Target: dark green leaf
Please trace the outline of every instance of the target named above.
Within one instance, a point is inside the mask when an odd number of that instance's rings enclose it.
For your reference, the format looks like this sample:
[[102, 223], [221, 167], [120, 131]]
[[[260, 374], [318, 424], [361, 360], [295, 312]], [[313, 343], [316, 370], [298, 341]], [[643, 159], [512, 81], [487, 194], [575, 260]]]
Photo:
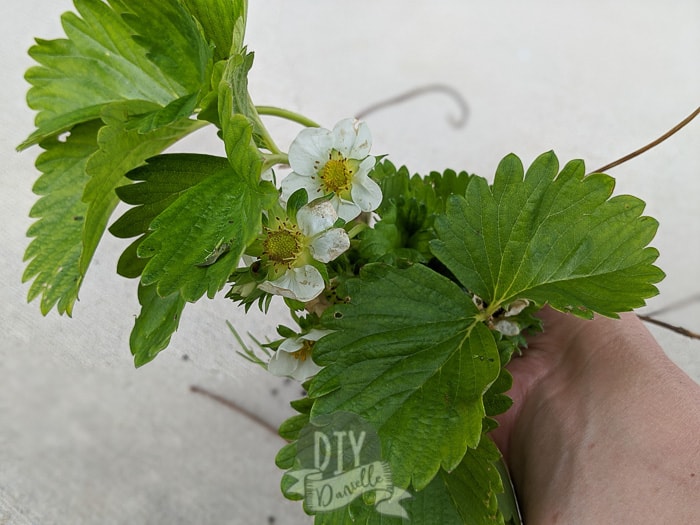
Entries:
[[476, 447], [481, 437], [484, 409], [482, 395], [499, 374], [499, 357], [493, 335], [476, 317], [478, 312], [470, 297], [451, 281], [418, 264], [402, 271], [382, 264], [365, 266], [360, 279], [348, 281], [347, 288], [351, 303], [333, 308], [324, 315], [323, 326], [337, 331], [321, 339], [316, 346], [313, 359], [326, 367], [312, 380], [308, 395], [316, 400], [311, 416], [343, 410], [358, 414], [376, 426], [383, 445], [384, 457], [391, 465], [395, 483], [405, 488], [411, 482], [419, 491], [431, 481], [441, 466], [450, 471], [460, 463], [468, 447]]
[[405, 166], [397, 170], [391, 162], [385, 161], [376, 166], [372, 174], [382, 188], [383, 200], [377, 212], [382, 217], [373, 228], [362, 232], [359, 250], [363, 262], [374, 262], [378, 261], [400, 266], [410, 262], [426, 263], [433, 257], [428, 242], [436, 237], [433, 227], [435, 215], [444, 213], [447, 199], [452, 194], [463, 195], [471, 178], [466, 172], [458, 173], [448, 169], [444, 173], [432, 172], [426, 177], [415, 175], [411, 176]]
[[129, 172], [126, 176], [136, 183], [117, 188], [116, 193], [123, 202], [135, 206], [124, 213], [109, 229], [113, 235], [123, 238], [133, 237], [148, 232], [152, 221], [186, 191], [211, 175], [229, 166], [227, 159], [208, 155], [190, 154], [166, 154], [147, 159], [147, 164]]
[[127, 247], [119, 258], [117, 265], [117, 273], [122, 276], [128, 278], [138, 278], [143, 272], [147, 263], [147, 259], [139, 258], [137, 254], [138, 248], [143, 240], [147, 236], [143, 235], [136, 240]]
[[361, 500], [357, 500], [350, 506], [331, 512], [317, 515], [314, 521], [315, 525], [445, 525], [503, 525], [504, 520], [499, 508], [499, 494], [503, 492], [501, 476], [496, 466], [500, 459], [500, 453], [490, 439], [484, 437], [476, 449], [469, 449], [460, 464], [450, 473], [440, 470], [436, 477], [421, 492], [410, 491], [410, 498], [404, 499], [401, 503], [409, 515], [409, 519], [403, 520], [397, 517], [379, 513], [373, 505], [363, 504]]
[[159, 352], [167, 347], [173, 334], [179, 325], [180, 317], [186, 303], [180, 294], [176, 292], [165, 297], [159, 296], [156, 292], [155, 286], [147, 286], [139, 285], [138, 297], [141, 308], [141, 313], [137, 318], [130, 337], [130, 345], [135, 365], [139, 367], [153, 360]]
[[[142, 242], [138, 250], [139, 257], [150, 258], [142, 275], [142, 282], [147, 285], [157, 283], [158, 294], [166, 296], [179, 290], [186, 300], [195, 301], [205, 293], [211, 297], [224, 286], [229, 276], [236, 269], [241, 254], [261, 230], [262, 192], [257, 182], [260, 166], [260, 160], [250, 140], [251, 134], [250, 126], [244, 117], [236, 120], [242, 125], [234, 129], [240, 134], [235, 142], [230, 166], [222, 167], [185, 191], [151, 222], [152, 233]], [[202, 265], [224, 244], [228, 245], [227, 251], [217, 259], [214, 264]], [[202, 165], [208, 170], [211, 166], [207, 162]]]
[[591, 317], [594, 312], [613, 317], [619, 312], [642, 306], [645, 299], [658, 293], [654, 284], [663, 278], [663, 273], [652, 264], [659, 254], [655, 249], [647, 247], [657, 230], [657, 221], [641, 215], [645, 204], [638, 199], [627, 195], [611, 197], [615, 180], [604, 174], [585, 175], [583, 161], [571, 161], [557, 176], [558, 162], [553, 153], [547, 153], [536, 159], [523, 179], [523, 166], [515, 155], [507, 156], [499, 166], [491, 189], [482, 178], [475, 178], [467, 188], [466, 197], [452, 196], [448, 202], [447, 213], [435, 222], [439, 238], [431, 244], [434, 253], [466, 288], [480, 296], [492, 310], [517, 298], [524, 298], [584, 317]]

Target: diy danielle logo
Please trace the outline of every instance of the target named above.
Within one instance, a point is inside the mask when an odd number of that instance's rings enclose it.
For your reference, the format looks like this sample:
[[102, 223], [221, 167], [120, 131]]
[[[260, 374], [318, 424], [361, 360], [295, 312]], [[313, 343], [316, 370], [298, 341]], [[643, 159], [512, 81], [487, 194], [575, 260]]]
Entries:
[[297, 445], [297, 467], [285, 474], [287, 495], [303, 496], [306, 513], [313, 514], [337, 511], [350, 505], [373, 507], [378, 513], [408, 519], [408, 514], [399, 502], [411, 496], [406, 491], [393, 485], [389, 464], [381, 459], [381, 447], [378, 435], [371, 425], [354, 414], [342, 412], [316, 418], [302, 429]]

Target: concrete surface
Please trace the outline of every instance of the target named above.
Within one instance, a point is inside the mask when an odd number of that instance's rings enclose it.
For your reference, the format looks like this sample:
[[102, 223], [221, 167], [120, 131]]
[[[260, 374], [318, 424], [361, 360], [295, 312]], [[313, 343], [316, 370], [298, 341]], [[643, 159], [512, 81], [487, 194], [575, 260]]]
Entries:
[[[259, 313], [248, 318], [223, 298], [188, 307], [170, 349], [145, 368], [133, 370], [127, 339], [137, 308], [134, 282], [117, 277], [113, 269], [124, 243], [107, 237], [96, 255], [72, 319], [40, 315], [36, 304], [24, 304], [28, 286], [20, 283], [32, 195], [36, 149], [18, 155], [13, 149], [32, 129], [33, 114], [23, 104], [27, 86], [21, 76], [30, 63], [26, 53], [33, 36], [62, 37], [58, 16], [71, 7], [68, 0], [23, 0], [4, 10], [2, 21], [3, 126], [0, 130], [2, 165], [0, 279], [2, 334], [0, 341], [0, 524], [309, 524], [299, 505], [285, 501], [278, 491], [280, 475], [272, 460], [282, 441], [260, 425], [206, 397], [189, 392], [194, 384], [230, 398], [276, 426], [291, 413], [286, 401], [298, 396], [298, 386], [263, 374], [235, 354], [236, 344], [225, 326], [226, 319], [261, 338], [271, 334], [283, 311], [279, 310], [266, 322]], [[540, 153], [553, 148], [563, 161], [583, 157], [591, 169], [607, 163], [653, 140], [691, 112], [700, 101], [700, 5], [696, 0], [615, 2], [582, 0], [567, 2], [358, 0], [354, 2], [274, 1], [251, 2], [248, 42], [257, 55], [250, 83], [255, 103], [287, 106], [329, 126], [379, 100], [421, 85], [440, 82], [459, 90], [467, 99], [471, 114], [465, 129], [452, 129], [447, 120], [457, 109], [445, 95], [435, 94], [368, 116], [376, 153], [390, 153], [393, 161], [419, 171], [452, 167], [490, 176], [501, 158], [512, 150], [528, 163]], [[613, 171], [620, 192], [633, 193], [648, 202], [647, 212], [662, 222], [655, 244], [662, 253], [659, 264], [669, 274], [647, 310], [676, 306], [659, 317], [700, 331], [700, 211], [700, 122], [696, 122], [661, 147]], [[663, 330], [652, 328], [673, 359], [700, 381], [700, 344]], [[179, 149], [219, 152], [217, 140], [207, 131], [191, 138]], [[288, 144], [299, 128], [271, 119], [270, 126], [281, 144]]]

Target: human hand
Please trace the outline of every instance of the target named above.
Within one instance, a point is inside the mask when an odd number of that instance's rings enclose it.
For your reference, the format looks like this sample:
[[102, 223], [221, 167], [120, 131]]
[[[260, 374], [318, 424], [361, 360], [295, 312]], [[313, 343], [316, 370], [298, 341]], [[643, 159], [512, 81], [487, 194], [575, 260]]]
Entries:
[[501, 426], [491, 433], [509, 465], [527, 523], [693, 523], [700, 514], [700, 387], [668, 359], [658, 344], [634, 314], [622, 314], [619, 320], [600, 317], [587, 321], [546, 308], [540, 313], [546, 331], [530, 338], [523, 357], [513, 359], [509, 366], [514, 382], [510, 393], [515, 405], [498, 419]]

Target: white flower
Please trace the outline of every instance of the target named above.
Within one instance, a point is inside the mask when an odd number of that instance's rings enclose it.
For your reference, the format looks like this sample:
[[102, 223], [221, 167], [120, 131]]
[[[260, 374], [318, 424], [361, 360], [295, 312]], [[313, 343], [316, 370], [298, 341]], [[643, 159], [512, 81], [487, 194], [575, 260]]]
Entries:
[[268, 370], [273, 374], [279, 376], [288, 376], [303, 382], [317, 373], [322, 368], [314, 363], [311, 357], [313, 344], [321, 338], [332, 331], [326, 330], [312, 329], [306, 334], [296, 337], [287, 339], [282, 342], [268, 364]]
[[350, 240], [344, 229], [333, 227], [338, 217], [330, 201], [323, 201], [302, 207], [297, 213], [297, 225], [287, 221], [278, 222], [272, 227], [266, 228], [262, 260], [270, 265], [269, 279], [258, 286], [261, 290], [304, 302], [308, 302], [318, 296], [325, 289], [325, 282], [319, 270], [309, 263], [314, 259], [322, 263], [331, 262], [350, 247]]
[[517, 299], [509, 305], [504, 315], [505, 317], [509, 317], [517, 315], [523, 311], [530, 304], [528, 299]]
[[309, 128], [302, 130], [290, 146], [288, 157], [293, 172], [286, 176], [281, 183], [282, 199], [286, 200], [296, 191], [301, 188], [306, 189], [310, 201], [328, 194], [333, 194], [331, 201], [338, 216], [347, 222], [357, 217], [360, 213], [373, 211], [381, 204], [382, 196], [380, 186], [367, 176], [375, 163], [374, 157], [368, 157], [371, 145], [371, 136], [367, 124], [353, 119], [344, 119], [337, 123], [332, 131], [321, 128]]
[[497, 321], [493, 324], [493, 328], [502, 334], [506, 336], [517, 336], [520, 332], [520, 328], [518, 324], [512, 321], [503, 319]]

